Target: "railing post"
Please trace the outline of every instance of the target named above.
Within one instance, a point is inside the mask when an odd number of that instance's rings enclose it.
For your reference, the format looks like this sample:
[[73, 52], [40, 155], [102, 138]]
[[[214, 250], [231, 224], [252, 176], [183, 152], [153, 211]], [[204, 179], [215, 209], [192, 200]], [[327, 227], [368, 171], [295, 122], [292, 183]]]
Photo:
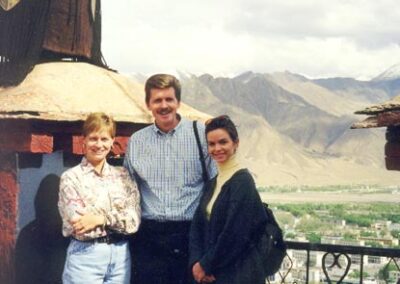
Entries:
[[310, 249], [307, 249], [307, 262], [306, 277], [306, 284], [310, 283], [309, 282], [309, 277], [310, 261]]
[[360, 269], [360, 284], [364, 283], [363, 282], [363, 270], [364, 258], [364, 254], [361, 254]]

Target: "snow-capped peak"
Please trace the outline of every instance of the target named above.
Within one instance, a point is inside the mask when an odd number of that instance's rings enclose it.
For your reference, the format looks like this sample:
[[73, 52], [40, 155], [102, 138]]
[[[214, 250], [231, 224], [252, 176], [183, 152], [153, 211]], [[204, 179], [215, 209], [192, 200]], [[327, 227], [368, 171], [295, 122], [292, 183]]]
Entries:
[[399, 63], [392, 66], [388, 69], [373, 79], [373, 81], [386, 81], [400, 78], [400, 63]]

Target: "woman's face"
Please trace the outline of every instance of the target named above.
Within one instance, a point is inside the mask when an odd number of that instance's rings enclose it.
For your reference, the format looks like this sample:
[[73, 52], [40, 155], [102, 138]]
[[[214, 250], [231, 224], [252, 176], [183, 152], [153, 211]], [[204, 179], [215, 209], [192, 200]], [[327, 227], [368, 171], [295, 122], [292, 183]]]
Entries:
[[212, 158], [219, 164], [226, 162], [231, 156], [235, 153], [238, 146], [238, 141], [234, 142], [231, 138], [228, 133], [225, 129], [220, 128], [210, 131], [207, 135], [208, 151]]
[[107, 155], [110, 151], [113, 144], [114, 140], [111, 136], [108, 131], [103, 129], [104, 130], [95, 131], [88, 134], [84, 139], [85, 157], [92, 165], [96, 165], [105, 161]]

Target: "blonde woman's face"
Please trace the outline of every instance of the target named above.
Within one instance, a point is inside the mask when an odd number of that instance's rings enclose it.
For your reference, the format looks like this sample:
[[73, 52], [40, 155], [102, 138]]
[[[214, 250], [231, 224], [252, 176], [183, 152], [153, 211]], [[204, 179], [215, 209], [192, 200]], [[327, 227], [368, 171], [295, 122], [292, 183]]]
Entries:
[[109, 133], [109, 131], [103, 129], [103, 130], [96, 131], [89, 133], [84, 139], [85, 158], [93, 165], [96, 165], [105, 161], [106, 157], [111, 150], [114, 140]]

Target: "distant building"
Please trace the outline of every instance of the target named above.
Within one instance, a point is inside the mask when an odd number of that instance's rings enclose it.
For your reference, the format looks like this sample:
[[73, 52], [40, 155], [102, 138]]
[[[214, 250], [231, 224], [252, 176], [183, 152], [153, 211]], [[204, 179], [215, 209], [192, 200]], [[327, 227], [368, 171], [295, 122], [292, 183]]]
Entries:
[[384, 238], [370, 237], [359, 237], [359, 239], [364, 241], [367, 242], [375, 242], [380, 244], [384, 246], [398, 246], [399, 244], [399, 240], [390, 236], [388, 236]]
[[357, 246], [364, 246], [365, 244], [365, 242], [361, 240], [344, 240], [343, 237], [338, 237], [324, 236], [322, 237], [321, 238], [321, 243], [330, 244], [340, 245]]
[[374, 256], [368, 256], [367, 259], [367, 263], [370, 264], [380, 264], [384, 263], [387, 259], [386, 257]]
[[372, 228], [379, 231], [379, 230], [383, 230], [389, 228], [392, 223], [391, 221], [385, 220], [381, 220], [376, 222], [372, 224], [371, 223], [371, 228]]
[[394, 224], [390, 224], [389, 228], [388, 226], [389, 231], [393, 231], [396, 230], [400, 231], [400, 224], [398, 223], [392, 223]]

